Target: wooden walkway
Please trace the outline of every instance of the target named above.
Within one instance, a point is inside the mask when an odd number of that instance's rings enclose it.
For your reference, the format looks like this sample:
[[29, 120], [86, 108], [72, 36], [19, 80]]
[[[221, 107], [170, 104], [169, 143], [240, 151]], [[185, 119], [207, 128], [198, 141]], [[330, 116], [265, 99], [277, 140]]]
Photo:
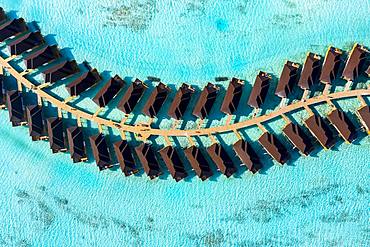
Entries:
[[370, 96], [370, 88], [364, 89], [359, 89], [348, 91], [344, 91], [322, 95], [296, 102], [292, 104], [285, 106], [270, 113], [240, 122], [226, 125], [200, 129], [192, 129], [188, 130], [178, 129], [172, 129], [168, 130], [164, 129], [155, 129], [150, 127], [147, 123], [134, 125], [135, 126], [125, 124], [124, 121], [118, 122], [100, 117], [96, 114], [92, 114], [81, 109], [68, 104], [68, 102], [63, 99], [59, 99], [47, 93], [43, 88], [43, 83], [39, 86], [34, 84], [24, 76], [28, 73], [23, 72], [19, 72], [11, 66], [9, 61], [0, 56], [0, 71], [4, 68], [18, 81], [19, 86], [23, 86], [31, 90], [44, 100], [49, 102], [61, 111], [68, 112], [75, 116], [79, 123], [81, 119], [85, 119], [97, 123], [99, 127], [104, 126], [116, 129], [123, 135], [127, 132], [133, 133], [141, 139], [146, 139], [152, 136], [163, 136], [166, 140], [169, 137], [176, 137], [210, 136], [214, 134], [232, 132], [237, 133], [238, 130], [255, 125], [260, 126], [264, 122], [280, 117], [284, 118], [284, 114], [301, 109], [306, 109], [310, 106], [322, 103], [326, 103], [332, 100], [337, 100], [346, 98], [366, 96]]

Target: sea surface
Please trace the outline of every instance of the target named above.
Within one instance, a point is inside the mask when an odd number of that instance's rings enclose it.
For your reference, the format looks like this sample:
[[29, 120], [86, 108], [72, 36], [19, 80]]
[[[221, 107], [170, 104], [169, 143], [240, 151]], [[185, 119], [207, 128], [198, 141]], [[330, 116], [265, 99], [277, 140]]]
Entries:
[[[8, 120], [8, 112], [4, 109], [0, 114], [0, 246], [370, 246], [369, 208], [370, 182], [370, 137], [362, 133], [352, 145], [341, 141], [329, 152], [319, 148], [311, 157], [301, 157], [292, 149], [294, 160], [281, 167], [269, 159], [264, 159], [265, 169], [255, 176], [243, 170], [229, 180], [220, 174], [203, 183], [193, 173], [187, 180], [176, 183], [168, 174], [152, 181], [142, 174], [125, 178], [118, 168], [99, 172], [94, 162], [73, 164], [68, 153], [51, 154], [48, 141], [32, 142], [25, 127], [12, 128]], [[184, 81], [201, 89], [216, 77], [239, 77], [247, 81], [242, 100], [245, 100], [259, 70], [264, 70], [278, 78], [286, 59], [303, 63], [307, 52], [312, 51], [324, 55], [329, 44], [348, 51], [356, 41], [370, 47], [370, 0], [219, 0], [108, 0], [1, 0], [0, 5], [12, 16], [24, 17], [34, 28], [39, 27], [49, 42], [59, 44], [64, 55], [80, 62], [86, 60], [104, 74], [104, 78], [118, 74], [126, 80], [138, 77], [145, 80], [147, 76], [158, 76], [175, 91]], [[352, 113], [361, 105], [355, 98], [338, 102], [337, 106]], [[78, 98], [73, 103], [94, 113], [96, 108], [90, 99]], [[240, 133], [248, 140], [255, 141], [261, 133], [257, 128], [249, 128]], [[284, 123], [279, 119], [265, 124], [269, 131], [279, 134]], [[215, 112], [208, 125], [222, 124], [226, 117]], [[171, 122], [164, 115], [154, 123], [164, 128], [170, 128]], [[230, 134], [216, 137], [227, 145], [236, 141], [236, 137]], [[61, 97], [68, 96], [62, 84], [49, 89]], [[299, 123], [308, 115], [303, 110], [289, 115]], [[119, 111], [109, 109], [102, 115], [114, 119], [121, 119]], [[242, 120], [250, 117], [251, 109], [243, 106], [239, 111]], [[327, 113], [330, 108], [326, 105], [314, 107], [321, 114]], [[271, 97], [271, 104], [266, 111], [274, 111], [278, 99]], [[85, 122], [86, 131], [96, 132], [96, 126]], [[111, 139], [119, 138], [118, 134], [104, 129]], [[196, 124], [188, 113], [189, 129]], [[147, 120], [142, 115], [130, 121], [135, 122]], [[187, 145], [186, 140], [177, 140], [182, 147]], [[152, 141], [163, 146], [161, 137]], [[370, 84], [364, 80], [357, 87], [363, 87]], [[201, 138], [203, 145], [209, 144], [208, 138]], [[37, 81], [40, 76], [36, 71], [33, 76]], [[50, 107], [48, 114], [52, 115], [56, 112]], [[84, 96], [95, 95], [96, 89]]]

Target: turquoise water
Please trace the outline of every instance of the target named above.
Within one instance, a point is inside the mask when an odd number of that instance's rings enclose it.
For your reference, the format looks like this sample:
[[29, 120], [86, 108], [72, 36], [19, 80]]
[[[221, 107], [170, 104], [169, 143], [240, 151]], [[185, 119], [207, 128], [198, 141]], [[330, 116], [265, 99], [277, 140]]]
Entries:
[[[28, 136], [27, 128], [10, 128], [6, 110], [0, 113], [1, 128], [0, 149], [2, 156], [0, 187], [2, 205], [0, 209], [0, 244], [7, 246], [314, 246], [369, 246], [369, 170], [370, 136], [362, 136], [353, 146], [341, 142], [331, 151], [320, 151], [313, 157], [299, 158], [284, 167], [267, 163], [270, 167], [257, 176], [246, 172], [230, 179], [218, 176], [206, 182], [200, 182], [195, 176], [178, 184], [168, 177], [150, 182], [145, 176], [124, 177], [120, 171], [98, 172], [94, 163], [72, 164], [67, 153], [52, 155], [47, 142], [33, 143]], [[149, 75], [160, 77], [164, 82], [178, 86], [184, 81], [202, 87], [217, 76], [238, 76], [252, 83], [259, 68], [278, 76], [286, 58], [302, 63], [308, 50], [324, 54], [327, 46], [331, 44], [347, 50], [356, 42], [370, 45], [370, 1], [330, 0], [323, 1], [263, 0], [224, 1], [196, 0], [189, 1], [143, 0], [110, 1], [36, 0], [3, 0], [1, 6], [30, 21], [37, 21], [44, 34], [53, 34], [48, 40], [55, 39], [60, 46], [69, 48], [65, 53], [72, 52], [78, 61], [87, 60], [101, 71], [105, 70], [125, 76], [144, 78]], [[338, 102], [343, 109], [353, 111], [360, 105], [355, 99]], [[246, 129], [242, 134], [254, 141], [259, 135], [258, 129]], [[268, 129], [279, 134], [282, 121], [267, 123]], [[95, 110], [89, 100], [78, 101], [79, 105]], [[236, 140], [233, 135], [222, 135], [228, 144]], [[118, 112], [108, 111], [105, 115], [119, 119]], [[63, 87], [55, 87], [54, 92], [64, 96]], [[303, 112], [291, 115], [298, 121], [303, 117]], [[316, 108], [323, 113], [327, 112], [327, 105]], [[332, 16], [331, 7], [335, 8], [336, 15]], [[223, 120], [215, 119], [213, 125]]]

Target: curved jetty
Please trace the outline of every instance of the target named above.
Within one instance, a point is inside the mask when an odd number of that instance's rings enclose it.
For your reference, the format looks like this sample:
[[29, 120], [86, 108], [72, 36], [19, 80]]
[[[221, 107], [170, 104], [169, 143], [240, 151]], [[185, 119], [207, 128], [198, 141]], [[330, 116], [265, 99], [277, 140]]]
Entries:
[[[0, 7], [0, 47], [8, 46], [0, 54], [0, 104], [8, 108], [10, 121], [13, 126], [28, 125], [30, 135], [34, 141], [49, 139], [51, 152], [64, 152], [69, 150], [73, 162], [87, 161], [89, 157], [86, 143], [90, 143], [90, 149], [99, 169], [103, 170], [119, 164], [123, 173], [127, 176], [138, 173], [141, 169], [152, 179], [165, 175], [167, 170], [174, 180], [179, 181], [194, 173], [202, 180], [206, 180], [219, 171], [227, 177], [231, 177], [241, 169], [240, 165], [245, 165], [250, 172], [256, 173], [263, 168], [264, 159], [272, 159], [281, 164], [289, 162], [293, 152], [289, 146], [291, 143], [302, 155], [308, 155], [320, 145], [325, 149], [329, 149], [337, 143], [339, 134], [348, 144], [357, 138], [359, 131], [351, 115], [336, 106], [333, 101], [349, 98], [357, 98], [361, 106], [356, 112], [358, 124], [370, 134], [370, 109], [365, 98], [370, 95], [370, 86], [351, 89], [353, 81], [362, 82], [369, 77], [369, 51], [364, 45], [355, 44], [349, 55], [345, 56], [345, 52], [334, 47], [329, 47], [324, 60], [319, 54], [308, 53], [301, 71], [300, 64], [287, 61], [282, 70], [275, 92], [269, 92], [273, 85], [272, 75], [266, 72], [259, 72], [246, 102], [242, 101], [242, 95], [246, 94], [243, 79], [232, 78], [224, 96], [219, 94], [220, 86], [209, 82], [200, 93], [193, 86], [184, 83], [175, 93], [164, 83], [157, 78], [151, 78], [156, 81], [151, 90], [149, 98], [144, 95], [150, 86], [137, 78], [133, 82], [123, 80], [119, 75], [106, 79], [97, 70], [90, 67], [86, 61], [80, 64], [63, 56], [58, 47], [47, 43], [40, 31], [31, 31], [23, 18], [11, 20]], [[91, 100], [100, 109], [93, 114], [71, 102], [72, 98], [81, 97], [99, 83], [102, 87]], [[288, 98], [296, 87], [304, 91], [303, 96], [286, 104], [282, 104], [276, 109], [265, 114], [259, 114], [265, 103], [269, 103], [272, 97]], [[281, 118], [286, 122], [281, 135], [267, 131], [264, 123]], [[253, 142], [245, 140], [240, 132], [248, 127], [258, 127], [262, 132], [258, 140]], [[125, 116], [119, 121], [99, 115], [102, 110], [115, 107], [122, 111]], [[65, 87], [70, 97], [64, 98], [50, 92], [48, 86], [66, 82]], [[203, 121], [212, 120], [214, 113], [227, 115], [225, 124], [214, 126], [207, 124], [203, 125]], [[299, 125], [289, 114], [298, 111], [307, 111], [308, 117], [303, 120], [305, 126]], [[332, 110], [324, 117], [310, 108], [320, 104], [327, 104]], [[44, 101], [58, 109], [58, 114], [44, 118]], [[224, 144], [222, 134], [235, 134], [237, 141], [229, 148]], [[126, 121], [128, 117], [132, 117], [141, 111], [149, 122]], [[241, 118], [237, 108], [254, 108], [250, 118]], [[7, 76], [13, 77], [17, 82], [17, 91], [5, 85]], [[98, 126], [99, 133], [91, 134], [84, 125], [87, 121]], [[26, 95], [34, 93], [37, 97], [37, 103], [27, 103], [24, 99]], [[190, 120], [183, 119], [187, 111], [197, 118], [194, 124], [186, 125]], [[115, 130], [120, 134], [121, 140], [115, 140], [112, 147], [110, 130]], [[310, 97], [313, 85], [326, 85], [323, 91], [316, 91], [315, 96]], [[33, 77], [32, 70], [44, 75], [44, 80], [39, 84]], [[335, 87], [341, 79], [347, 85], [339, 90], [328, 90], [331, 86]], [[159, 127], [162, 119], [170, 117], [171, 125], [164, 128]], [[75, 118], [77, 123], [71, 124], [63, 118], [67, 113]], [[179, 144], [178, 137], [186, 139], [188, 146], [182, 148]], [[166, 101], [170, 104], [166, 112], [161, 113]], [[203, 138], [208, 138], [212, 142], [204, 147]], [[19, 60], [23, 60], [26, 69], [22, 70], [19, 65]], [[155, 137], [161, 137], [165, 144], [158, 144]], [[119, 97], [117, 107], [114, 99]], [[266, 154], [255, 150], [266, 150]], [[191, 102], [194, 97], [194, 107]], [[123, 96], [119, 93], [124, 90]]]

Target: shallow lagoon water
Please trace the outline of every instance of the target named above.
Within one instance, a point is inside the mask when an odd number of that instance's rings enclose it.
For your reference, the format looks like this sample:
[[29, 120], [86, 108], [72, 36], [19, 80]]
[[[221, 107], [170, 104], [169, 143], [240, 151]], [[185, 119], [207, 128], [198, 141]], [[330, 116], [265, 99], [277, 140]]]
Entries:
[[[299, 158], [283, 167], [275, 165], [255, 176], [244, 172], [230, 179], [219, 176], [202, 183], [195, 177], [176, 184], [169, 176], [150, 182], [144, 175], [125, 178], [119, 170], [99, 172], [93, 163], [72, 164], [67, 153], [52, 155], [47, 142], [34, 143], [29, 139], [27, 128], [10, 128], [6, 111], [1, 111], [0, 150], [2, 154], [0, 189], [3, 205], [0, 209], [0, 244], [7, 246], [311, 246], [368, 246], [370, 242], [368, 218], [370, 137], [363, 135], [357, 143], [350, 145], [341, 142], [331, 151], [320, 151], [313, 157]], [[302, 62], [308, 50], [323, 54], [329, 43], [348, 50], [354, 41], [370, 45], [369, 25], [370, 1], [317, 1], [209, 1], [205, 0], [191, 1], [141, 0], [119, 1], [48, 1], [26, 0], [22, 1], [6, 0], [1, 6], [30, 21], [37, 21], [44, 34], [54, 34], [59, 47], [68, 47], [78, 61], [87, 60], [101, 71], [105, 70], [125, 76], [144, 78], [149, 75], [160, 77], [164, 82], [178, 86], [184, 81], [202, 87], [217, 76], [239, 76], [252, 83], [259, 68], [278, 76], [286, 59]], [[339, 102], [343, 108], [352, 111], [358, 107], [358, 101]], [[259, 131], [247, 128], [242, 134], [254, 141], [259, 135]], [[268, 123], [269, 130], [279, 133], [281, 122]], [[296, 113], [293, 117], [298, 121], [303, 113]], [[335, 17], [330, 10], [332, 6], [337, 10]], [[325, 106], [317, 108], [321, 112], [326, 112]], [[235, 137], [225, 137], [231, 143]], [[80, 102], [82, 106], [91, 102]], [[56, 92], [64, 93], [56, 88]]]

